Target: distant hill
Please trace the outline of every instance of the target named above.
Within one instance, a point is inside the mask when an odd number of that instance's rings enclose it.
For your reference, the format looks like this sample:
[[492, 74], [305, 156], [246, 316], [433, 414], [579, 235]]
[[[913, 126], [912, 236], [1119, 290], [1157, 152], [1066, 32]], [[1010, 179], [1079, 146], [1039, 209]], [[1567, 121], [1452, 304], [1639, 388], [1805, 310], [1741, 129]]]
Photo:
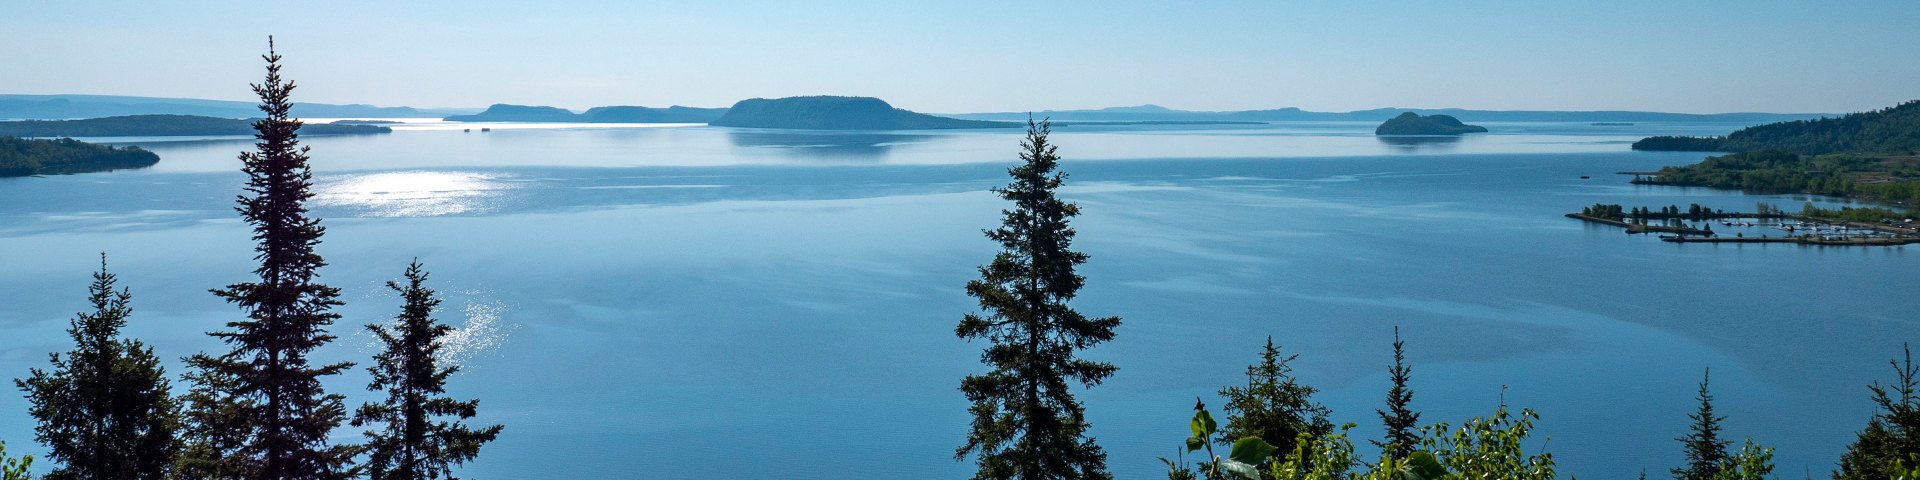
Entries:
[[1486, 128], [1474, 125], [1467, 125], [1452, 116], [1440, 114], [1423, 116], [1408, 111], [1386, 121], [1376, 128], [1376, 135], [1459, 135], [1467, 133], [1476, 133], [1487, 132]]
[[545, 122], [568, 123], [707, 123], [719, 118], [728, 110], [723, 108], [698, 108], [679, 106], [664, 108], [654, 108], [634, 106], [609, 106], [593, 108], [584, 113], [578, 114], [566, 109], [547, 106], [527, 106], [504, 104], [494, 104], [485, 111], [471, 115], [460, 115], [444, 117], [447, 121], [470, 122]]
[[1860, 152], [1910, 155], [1920, 150], [1920, 99], [1881, 110], [1850, 114], [1842, 117], [1782, 122], [1746, 128], [1722, 137], [1692, 137], [1662, 136], [1646, 138], [1631, 145], [1634, 150], [1740, 152], [1768, 149], [1782, 150], [1804, 155], [1816, 155], [1835, 152]]
[[[75, 120], [33, 120], [0, 122], [0, 136], [35, 137], [96, 137], [249, 135], [255, 132], [249, 120], [183, 115], [136, 115]], [[390, 128], [382, 126], [342, 124], [305, 124], [297, 133], [305, 135], [375, 134], [392, 132]]]
[[1008, 128], [1021, 126], [1020, 123], [957, 119], [923, 114], [895, 108], [882, 100], [870, 97], [809, 96], [774, 99], [750, 99], [737, 102], [724, 116], [710, 123], [716, 126], [795, 129], [852, 130], [907, 130], [930, 129]]
[[[68, 119], [157, 114], [192, 115], [228, 118], [242, 118], [259, 117], [261, 113], [254, 102], [171, 98], [93, 95], [0, 95], [0, 119]], [[318, 118], [369, 117], [436, 118], [478, 111], [473, 109], [417, 109], [409, 107], [378, 107], [362, 104], [344, 105], [296, 103], [291, 112], [295, 117]]]
[[12, 177], [45, 174], [79, 173], [129, 168], [142, 168], [154, 165], [160, 159], [156, 154], [136, 147], [117, 148], [109, 146], [92, 144], [69, 139], [47, 140], [0, 136], [0, 177]]
[[[1050, 118], [1056, 121], [1348, 121], [1381, 122], [1409, 112], [1425, 116], [1447, 115], [1466, 122], [1706, 122], [1752, 124], [1818, 118], [1823, 114], [1728, 113], [1710, 115], [1632, 111], [1501, 111], [1450, 109], [1415, 109], [1387, 108], [1346, 112], [1313, 112], [1290, 107], [1282, 109], [1215, 112], [1174, 110], [1154, 105], [1144, 105], [1133, 107], [1116, 107], [1094, 110], [1048, 110], [1030, 113], [1035, 118]], [[1022, 121], [1028, 118], [1029, 112], [1000, 112], [993, 113], [942, 114], [949, 117], [966, 119]]]

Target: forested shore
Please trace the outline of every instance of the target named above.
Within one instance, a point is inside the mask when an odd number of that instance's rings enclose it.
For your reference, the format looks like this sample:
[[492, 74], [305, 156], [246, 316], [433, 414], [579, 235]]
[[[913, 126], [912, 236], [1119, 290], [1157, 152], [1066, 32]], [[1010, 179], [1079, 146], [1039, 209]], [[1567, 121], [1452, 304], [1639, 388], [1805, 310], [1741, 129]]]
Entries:
[[88, 143], [66, 138], [58, 139], [27, 139], [0, 135], [0, 177], [12, 177], [49, 174], [66, 174], [150, 167], [159, 161], [158, 155], [137, 147], [115, 147]]

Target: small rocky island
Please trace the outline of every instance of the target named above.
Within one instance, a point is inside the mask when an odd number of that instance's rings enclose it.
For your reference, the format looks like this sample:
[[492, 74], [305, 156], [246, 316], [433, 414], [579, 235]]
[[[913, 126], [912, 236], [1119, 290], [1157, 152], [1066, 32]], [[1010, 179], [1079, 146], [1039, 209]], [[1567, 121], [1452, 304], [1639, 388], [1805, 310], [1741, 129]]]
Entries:
[[883, 100], [870, 97], [808, 96], [773, 99], [749, 99], [738, 102], [719, 118], [709, 123], [713, 126], [791, 129], [842, 130], [886, 130], [1008, 128], [1022, 126], [1014, 122], [967, 120], [929, 115], [895, 108]]
[[1412, 112], [1405, 112], [1398, 116], [1388, 120], [1376, 128], [1376, 135], [1459, 135], [1467, 133], [1475, 133], [1488, 132], [1486, 128], [1474, 125], [1467, 125], [1452, 116], [1439, 114], [1428, 116], [1421, 116]]

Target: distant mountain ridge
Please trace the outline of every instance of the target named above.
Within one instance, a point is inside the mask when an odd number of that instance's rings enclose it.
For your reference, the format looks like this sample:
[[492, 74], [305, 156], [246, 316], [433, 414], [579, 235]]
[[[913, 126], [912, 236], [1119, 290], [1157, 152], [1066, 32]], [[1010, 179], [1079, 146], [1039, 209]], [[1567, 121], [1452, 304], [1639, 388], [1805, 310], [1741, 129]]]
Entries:
[[477, 114], [448, 116], [444, 120], [462, 122], [541, 122], [564, 123], [707, 123], [717, 119], [727, 112], [727, 108], [699, 108], [679, 106], [656, 108], [633, 106], [613, 106], [595, 107], [578, 114], [566, 109], [548, 106], [529, 106], [505, 104], [496, 104]]
[[[225, 118], [253, 118], [261, 115], [255, 102], [172, 98], [96, 95], [0, 95], [0, 119], [70, 119], [136, 115], [192, 115]], [[409, 107], [378, 107], [364, 104], [342, 105], [307, 103], [296, 103], [291, 111], [294, 116], [312, 118], [379, 117], [402, 118], [436, 118], [477, 111], [473, 109], [417, 109]]]
[[710, 124], [716, 126], [760, 128], [833, 130], [908, 130], [931, 129], [1009, 128], [1021, 126], [1019, 123], [960, 119], [929, 115], [896, 108], [884, 101], [874, 97], [807, 96], [773, 99], [757, 98], [739, 101], [725, 115]]
[[1447, 115], [1468, 122], [1696, 122], [1763, 123], [1819, 118], [1833, 114], [1791, 113], [1744, 113], [1694, 114], [1630, 111], [1506, 111], [1493, 110], [1385, 108], [1347, 112], [1312, 112], [1293, 107], [1267, 110], [1225, 111], [1183, 111], [1149, 104], [1132, 107], [1115, 107], [1093, 110], [1082, 110], [948, 114], [942, 115], [955, 118], [989, 120], [1025, 120], [1030, 114], [1034, 119], [1047, 118], [1058, 121], [1349, 121], [1382, 122], [1405, 113], [1413, 113], [1424, 116]]

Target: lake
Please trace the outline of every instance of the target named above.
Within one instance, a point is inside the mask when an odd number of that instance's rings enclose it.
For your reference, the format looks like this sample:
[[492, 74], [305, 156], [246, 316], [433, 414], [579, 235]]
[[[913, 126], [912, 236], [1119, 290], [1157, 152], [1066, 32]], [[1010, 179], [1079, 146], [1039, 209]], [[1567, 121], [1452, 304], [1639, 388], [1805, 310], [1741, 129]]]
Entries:
[[[1055, 137], [1071, 178], [1061, 195], [1081, 205], [1076, 248], [1091, 255], [1076, 308], [1087, 315], [1124, 317], [1117, 339], [1083, 355], [1121, 368], [1105, 385], [1078, 393], [1117, 479], [1159, 478], [1185, 439], [1194, 396], [1219, 409], [1218, 388], [1239, 383], [1268, 336], [1298, 358], [1291, 365], [1373, 459], [1395, 326], [1406, 341], [1421, 421], [1459, 424], [1505, 404], [1541, 413], [1530, 448], [1551, 450], [1563, 477], [1626, 478], [1678, 466], [1698, 381], [1709, 366], [1726, 436], [1774, 446], [1780, 476], [1824, 475], [1875, 410], [1865, 385], [1893, 380], [1887, 363], [1916, 332], [1914, 258], [1903, 247], [1823, 248], [1770, 244], [1673, 244], [1561, 217], [1593, 203], [1749, 210], [1761, 200], [1793, 210], [1812, 198], [1630, 184], [1618, 173], [1699, 162], [1704, 153], [1629, 151], [1632, 140], [1654, 134], [1722, 135], [1742, 125], [1485, 123], [1495, 133], [1461, 138], [1375, 139], [1371, 124], [1331, 122], [1200, 126], [1058, 126]], [[392, 318], [400, 302], [382, 286], [418, 257], [447, 301], [439, 318], [462, 328], [450, 358], [465, 368], [449, 385], [455, 398], [481, 398], [479, 421], [506, 424], [505, 432], [457, 476], [482, 479], [695, 478], [897, 479], [970, 477], [973, 465], [952, 460], [969, 422], [959, 378], [982, 371], [980, 345], [955, 338], [954, 325], [977, 305], [962, 289], [997, 249], [980, 231], [995, 226], [1004, 203], [989, 193], [1017, 158], [1019, 131], [805, 132], [689, 126], [457, 124], [411, 120], [389, 135], [307, 138], [316, 172], [315, 214], [325, 218], [323, 282], [344, 289], [340, 339], [317, 352], [317, 359], [368, 362], [376, 347], [360, 325]], [[177, 376], [182, 355], [225, 348], [205, 334], [242, 315], [206, 290], [248, 280], [253, 263], [248, 228], [232, 210], [246, 138], [94, 140], [145, 146], [163, 158], [150, 170], [0, 180], [0, 333], [0, 377], [19, 378], [71, 346], [63, 331], [103, 253], [135, 299], [129, 334], [149, 342]], [[0, 394], [0, 434], [13, 454], [39, 454], [24, 398]], [[353, 407], [372, 398], [363, 369], [327, 381]], [[359, 433], [343, 426], [336, 441], [359, 441]]]

